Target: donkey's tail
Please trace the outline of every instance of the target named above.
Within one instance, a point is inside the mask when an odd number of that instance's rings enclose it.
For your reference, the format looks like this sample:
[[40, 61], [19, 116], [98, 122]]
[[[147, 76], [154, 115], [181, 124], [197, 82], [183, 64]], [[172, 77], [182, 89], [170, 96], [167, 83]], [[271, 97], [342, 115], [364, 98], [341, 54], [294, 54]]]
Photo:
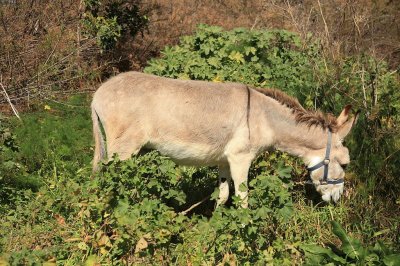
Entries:
[[92, 105], [91, 109], [92, 113], [93, 133], [94, 138], [95, 142], [95, 146], [93, 162], [93, 172], [97, 172], [99, 168], [99, 162], [101, 161], [105, 158], [106, 154], [104, 139], [101, 131], [100, 124], [100, 120], [98, 115], [93, 105]]

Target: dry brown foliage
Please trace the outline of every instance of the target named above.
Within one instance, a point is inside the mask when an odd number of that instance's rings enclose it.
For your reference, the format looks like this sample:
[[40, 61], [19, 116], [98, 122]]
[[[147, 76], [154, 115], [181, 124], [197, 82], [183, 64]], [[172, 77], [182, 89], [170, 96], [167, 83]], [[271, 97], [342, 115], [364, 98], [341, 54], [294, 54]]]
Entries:
[[[388, 60], [392, 68], [398, 67], [400, 59], [400, 1], [386, 0], [362, 0], [358, 1], [346, 0], [203, 0], [196, 1], [186, 0], [143, 0], [141, 6], [148, 14], [150, 21], [148, 30], [143, 36], [139, 35], [134, 39], [130, 38], [122, 40], [113, 51], [101, 54], [94, 41], [81, 35], [81, 20], [84, 10], [81, 0], [24, 0], [9, 4], [0, 4], [0, 73], [3, 85], [6, 89], [13, 103], [25, 103], [34, 98], [47, 98], [77, 90], [94, 89], [98, 83], [114, 72], [132, 70], [140, 70], [145, 66], [148, 59], [159, 55], [161, 49], [167, 45], [177, 44], [181, 36], [191, 34], [199, 23], [222, 26], [227, 29], [242, 27], [255, 29], [272, 28], [286, 29], [297, 32], [307, 40], [310, 33], [316, 38], [321, 39], [326, 56], [339, 62], [343, 56], [364, 52]], [[0, 104], [7, 102], [5, 97], [0, 97]]]
[[68, 88], [79, 87], [79, 71], [81, 64], [78, 57], [80, 50], [85, 49], [86, 45], [81, 45], [77, 35], [79, 27], [79, 1], [70, 0], [64, 1], [60, 0], [54, 1], [18, 1], [14, 4], [0, 4], [0, 72], [4, 83], [13, 101], [24, 100], [39, 97], [47, 97], [50, 92], [56, 85]]
[[151, 43], [154, 47], [154, 51], [159, 50], [166, 45], [176, 44], [180, 36], [190, 34], [196, 27], [200, 23], [222, 26], [227, 29], [238, 27], [255, 28], [259, 29], [268, 28], [274, 28], [291, 30], [299, 33], [306, 39], [309, 33], [322, 40], [328, 56], [339, 59], [344, 55], [361, 52], [366, 52], [388, 60], [392, 67], [397, 67], [400, 60], [400, 1], [378, 0], [379, 1], [365, 0], [356, 1], [350, 0], [256, 0], [252, 1], [240, 0], [202, 0], [198, 1], [182, 0], [177, 1], [169, 0], [148, 0], [143, 3], [153, 7], [150, 17], [151, 22], [149, 32], [143, 43]]

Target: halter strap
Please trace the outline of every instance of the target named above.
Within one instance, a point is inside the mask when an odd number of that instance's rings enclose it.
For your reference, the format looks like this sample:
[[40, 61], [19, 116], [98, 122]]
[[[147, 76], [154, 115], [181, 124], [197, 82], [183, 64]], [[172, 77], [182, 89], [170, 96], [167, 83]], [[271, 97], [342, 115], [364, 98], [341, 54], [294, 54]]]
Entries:
[[324, 172], [323, 179], [321, 183], [322, 184], [339, 184], [344, 182], [344, 180], [343, 179], [329, 180], [328, 177], [328, 172], [330, 160], [330, 155], [332, 138], [332, 134], [330, 130], [328, 130], [328, 137], [326, 151], [324, 160], [311, 167], [309, 167], [306, 169], [310, 172], [311, 172], [318, 169], [322, 167], [324, 167]]

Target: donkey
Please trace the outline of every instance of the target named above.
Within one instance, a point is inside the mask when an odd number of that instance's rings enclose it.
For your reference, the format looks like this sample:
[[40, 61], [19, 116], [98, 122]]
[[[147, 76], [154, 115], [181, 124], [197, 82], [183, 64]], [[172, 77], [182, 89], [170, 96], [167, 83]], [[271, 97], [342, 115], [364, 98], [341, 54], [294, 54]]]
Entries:
[[[297, 100], [277, 90], [256, 88], [236, 83], [221, 83], [186, 80], [177, 80], [136, 72], [127, 72], [118, 75], [103, 83], [95, 93], [91, 105], [95, 146], [93, 168], [97, 172], [99, 162], [115, 153], [123, 160], [143, 149], [156, 149], [179, 164], [199, 166], [219, 166], [219, 196], [217, 200], [217, 206], [226, 202], [229, 196], [229, 182], [233, 179], [235, 195], [240, 196], [243, 208], [248, 207], [247, 198], [248, 192], [238, 188], [243, 184], [247, 185], [248, 173], [252, 160], [260, 153], [268, 149], [274, 148], [302, 158], [309, 168], [311, 180], [324, 201], [337, 201], [343, 192], [344, 168], [350, 161], [348, 149], [342, 145], [342, 141], [350, 131], [358, 116], [349, 117], [350, 105], [346, 106], [337, 118], [329, 114], [304, 109]], [[100, 122], [103, 127], [106, 138], [106, 145], [100, 127]]]

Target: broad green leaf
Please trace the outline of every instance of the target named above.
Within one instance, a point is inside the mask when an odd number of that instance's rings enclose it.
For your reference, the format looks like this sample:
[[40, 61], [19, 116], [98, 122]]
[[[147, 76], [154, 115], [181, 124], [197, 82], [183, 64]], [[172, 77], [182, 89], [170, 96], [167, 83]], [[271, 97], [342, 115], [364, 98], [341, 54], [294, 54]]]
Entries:
[[217, 68], [220, 67], [221, 62], [219, 61], [221, 60], [215, 57], [211, 57], [207, 59], [208, 64], [210, 64], [212, 66]]
[[244, 63], [245, 62], [243, 54], [240, 54], [242, 53], [236, 51], [232, 51], [230, 55], [229, 54], [229, 58], [235, 61], [240, 63]]
[[341, 228], [340, 224], [335, 221], [331, 221], [333, 233], [342, 241], [342, 247], [341, 245], [342, 251], [346, 253], [346, 255], [353, 259], [359, 260], [364, 258], [365, 254], [365, 251], [361, 244], [359, 240], [355, 239], [349, 237], [342, 227]]
[[392, 255], [388, 255], [383, 258], [383, 261], [386, 266], [396, 266], [400, 265], [400, 254], [390, 254]]
[[216, 187], [211, 195], [211, 199], [214, 200], [218, 199], [220, 191], [218, 187]]
[[283, 166], [280, 166], [277, 171], [277, 174], [281, 177], [283, 177], [290, 178], [291, 176], [292, 167], [288, 166], [287, 167]]
[[239, 186], [239, 191], [242, 192], [247, 192], [248, 191], [248, 187], [247, 187], [246, 183], [241, 183]]
[[324, 257], [327, 261], [333, 261], [341, 264], [345, 264], [346, 260], [336, 254], [331, 250], [320, 246], [315, 244], [302, 244], [304, 245], [300, 245], [300, 248], [304, 250], [307, 258], [315, 259], [315, 255]]
[[98, 262], [99, 260], [97, 256], [93, 255], [89, 256], [85, 262], [85, 264], [83, 265], [88, 266], [94, 266], [99, 265]]

